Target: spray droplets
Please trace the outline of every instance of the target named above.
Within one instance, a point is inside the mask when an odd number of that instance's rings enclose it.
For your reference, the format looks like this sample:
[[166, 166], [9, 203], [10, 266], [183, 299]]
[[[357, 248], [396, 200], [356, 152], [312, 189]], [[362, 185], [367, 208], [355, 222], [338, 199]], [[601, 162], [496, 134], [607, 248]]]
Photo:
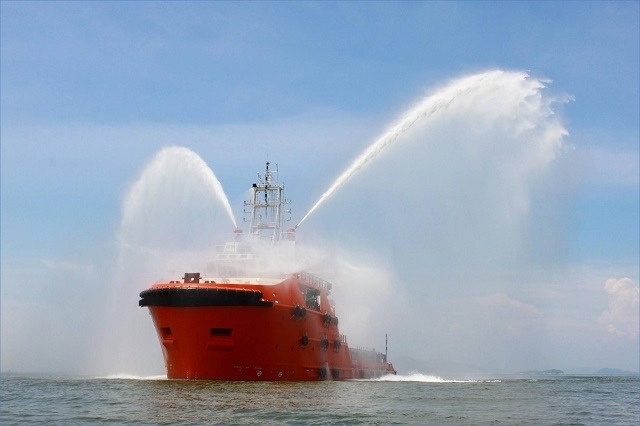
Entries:
[[[478, 104], [478, 100], [489, 106], [481, 111], [485, 116], [493, 114], [502, 116], [510, 111], [522, 111], [522, 105], [530, 109], [529, 114], [514, 118], [524, 133], [539, 124], [530, 118], [552, 114], [549, 103], [542, 98], [540, 90], [544, 88], [543, 80], [530, 78], [525, 72], [506, 72], [499, 69], [458, 79], [424, 99], [405, 113], [365, 150], [352, 163], [334, 182], [302, 219], [298, 225], [302, 223], [321, 205], [362, 169], [403, 136], [417, 124], [421, 125], [440, 116], [446, 111], [452, 114], [474, 113], [471, 109]], [[558, 148], [557, 143], [566, 133], [549, 135], [549, 146], [542, 146], [549, 151], [553, 151]], [[506, 109], [489, 107], [493, 102], [497, 105], [507, 106]], [[546, 160], [550, 155], [547, 151]]]
[[[547, 95], [543, 81], [523, 73], [496, 70], [454, 80], [423, 99], [403, 114], [354, 160], [312, 207], [298, 224], [303, 222], [341, 188], [349, 199], [348, 207], [341, 210], [341, 220], [332, 222], [332, 231], [348, 237], [355, 219], [365, 218], [356, 231], [376, 229], [367, 236], [368, 247], [394, 247], [387, 260], [400, 272], [391, 274], [372, 267], [373, 278], [353, 268], [331, 268], [324, 253], [288, 263], [278, 255], [273, 267], [279, 271], [296, 271], [305, 263], [319, 270], [328, 269], [338, 287], [341, 281], [361, 299], [356, 300], [344, 290], [339, 306], [349, 306], [354, 326], [345, 328], [352, 337], [356, 328], [364, 335], [376, 321], [387, 326], [399, 342], [409, 341], [416, 351], [434, 351], [430, 342], [439, 341], [444, 354], [452, 345], [437, 335], [438, 325], [451, 318], [452, 306], [439, 306], [438, 300], [456, 293], [485, 287], [499, 292], [500, 278], [507, 265], [518, 265], [525, 235], [529, 228], [548, 238], [545, 253], [555, 246], [553, 229], [545, 215], [543, 228], [525, 220], [536, 207], [536, 194], [540, 193], [546, 206], [553, 207], [552, 201], [545, 198], [546, 171], [562, 151], [565, 128], [554, 112], [554, 104], [567, 101]], [[150, 278], [141, 272], [153, 271], [156, 276], [172, 263], [180, 274], [202, 257], [190, 252], [181, 259], [179, 254], [199, 249], [205, 254], [226, 221], [216, 221], [215, 212], [226, 214], [235, 223], [231, 209], [219, 181], [200, 157], [186, 148], [169, 147], [162, 150], [148, 165], [125, 199], [120, 239], [128, 244], [117, 279], [144, 286]], [[405, 282], [413, 300], [420, 301], [419, 308], [407, 302], [399, 309], [378, 310], [374, 321], [367, 321], [368, 311], [357, 312], [354, 306], [370, 306], [374, 303], [362, 303], [361, 293], [370, 294], [374, 300], [386, 300], [380, 293], [392, 287], [398, 301]], [[482, 345], [488, 336], [474, 337], [483, 331], [476, 319], [468, 323], [468, 339]], [[416, 324], [428, 317], [430, 324], [417, 339], [414, 330], [399, 325], [399, 315], [404, 315], [404, 323]], [[137, 254], [127, 248], [137, 245], [159, 249], [170, 261], [159, 255]], [[436, 381], [440, 378], [408, 376], [405, 380]], [[359, 292], [352, 276], [359, 277], [365, 290]], [[117, 307], [130, 302], [131, 291], [118, 302]], [[455, 282], [438, 288], [434, 283]], [[350, 317], [343, 315], [344, 325], [349, 325]]]
[[120, 238], [123, 243], [151, 247], [173, 247], [181, 241], [189, 241], [188, 248], [210, 243], [214, 233], [220, 226], [215, 220], [219, 211], [224, 211], [235, 228], [236, 222], [230, 204], [219, 181], [209, 166], [194, 152], [184, 147], [167, 147], [162, 149], [146, 167], [125, 198]]

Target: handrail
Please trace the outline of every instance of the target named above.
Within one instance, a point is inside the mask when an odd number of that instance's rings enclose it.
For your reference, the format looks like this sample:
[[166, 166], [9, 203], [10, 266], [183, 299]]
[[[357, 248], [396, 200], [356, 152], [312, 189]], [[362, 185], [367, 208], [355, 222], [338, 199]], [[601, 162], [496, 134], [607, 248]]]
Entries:
[[332, 288], [332, 284], [329, 282], [311, 273], [305, 271], [301, 271], [293, 275], [297, 278], [297, 279], [306, 284], [325, 290], [330, 291]]

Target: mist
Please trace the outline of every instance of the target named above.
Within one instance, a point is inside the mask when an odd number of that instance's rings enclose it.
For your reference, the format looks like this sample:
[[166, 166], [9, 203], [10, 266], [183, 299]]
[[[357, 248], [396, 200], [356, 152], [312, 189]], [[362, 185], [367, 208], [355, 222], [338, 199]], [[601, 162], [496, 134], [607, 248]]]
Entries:
[[[633, 368], [637, 355], [637, 277], [620, 277], [615, 267], [577, 272], [566, 263], [567, 210], [572, 200], [576, 178], [574, 151], [562, 112], [571, 97], [554, 91], [552, 83], [518, 71], [493, 70], [459, 78], [430, 89], [413, 103], [377, 124], [369, 116], [366, 129], [336, 118], [344, 133], [342, 140], [334, 129], [326, 152], [290, 142], [295, 139], [319, 144], [320, 125], [297, 124], [287, 120], [273, 125], [249, 125], [220, 130], [210, 126], [185, 135], [156, 131], [161, 144], [191, 146], [188, 139], [207, 140], [209, 133], [221, 146], [215, 150], [200, 142], [198, 152], [169, 145], [138, 166], [139, 173], [121, 193], [120, 215], [110, 243], [84, 255], [82, 263], [42, 259], [37, 268], [30, 264], [3, 265], [3, 282], [20, 282], [23, 271], [29, 271], [30, 288], [21, 290], [22, 298], [3, 304], [3, 345], [10, 344], [12, 351], [3, 350], [3, 364], [21, 370], [40, 369], [105, 375], [112, 374], [156, 375], [164, 372], [161, 350], [148, 311], [137, 306], [138, 293], [156, 281], [180, 279], [185, 272], [204, 270], [217, 244], [223, 243], [241, 214], [238, 206], [258, 169], [247, 165], [243, 149], [257, 150], [259, 135], [268, 134], [270, 139], [284, 138], [281, 157], [271, 154], [270, 160], [280, 163], [280, 176], [288, 182], [287, 197], [294, 200], [294, 222], [307, 217], [297, 230], [298, 254], [294, 259], [274, 257], [272, 267], [289, 273], [304, 268], [332, 282], [337, 317], [350, 345], [383, 349], [385, 333], [389, 335], [389, 357], [399, 371], [456, 378], [525, 370], [584, 366]], [[355, 171], [335, 186], [346, 170]], [[413, 118], [408, 126], [401, 125], [409, 114]], [[227, 142], [241, 137], [242, 146]], [[223, 191], [230, 189], [231, 206]], [[362, 152], [349, 151], [352, 146], [362, 147]], [[369, 135], [371, 140], [351, 140]], [[40, 293], [55, 295], [43, 300]]]
[[[564, 156], [572, 150], [566, 139], [568, 132], [561, 118], [562, 107], [570, 97], [548, 93], [547, 82], [522, 73], [496, 70], [460, 78], [432, 91], [408, 111], [424, 112], [399, 134], [393, 134], [407, 114], [383, 132], [383, 139], [392, 132], [391, 144], [375, 140], [382, 148], [301, 226], [300, 233], [308, 227], [328, 240], [341, 241], [346, 258], [360, 252], [373, 252], [386, 259], [391, 268], [387, 273], [375, 273], [392, 284], [382, 292], [374, 285], [369, 289], [384, 301], [374, 315], [382, 320], [378, 334], [388, 330], [395, 346], [406, 354], [442, 366], [442, 360], [447, 360], [446, 369], [508, 371], [545, 366], [553, 362], [550, 347], [537, 347], [546, 336], [544, 315], [526, 295], [529, 289], [552, 275], [564, 253], [562, 206], [571, 193], [571, 180]], [[359, 302], [354, 300], [343, 305], [348, 310]]]
[[[298, 231], [299, 247], [295, 260], [274, 256], [272, 266], [290, 272], [305, 268], [333, 282], [336, 312], [351, 345], [382, 348], [386, 332], [390, 337], [390, 353], [399, 359], [398, 371], [405, 372], [402, 364], [418, 366], [423, 374], [442, 374], [457, 377], [566, 366], [569, 348], [559, 339], [557, 317], [564, 323], [571, 320], [550, 307], [542, 295], [549, 291], [549, 282], [563, 274], [565, 204], [570, 200], [575, 180], [571, 166], [572, 146], [567, 142], [568, 132], [562, 118], [562, 109], [571, 97], [550, 92], [547, 82], [522, 72], [495, 70], [459, 78], [429, 92], [386, 128], [346, 169], [353, 172], [341, 174], [306, 214]], [[155, 211], [174, 196], [182, 208], [173, 216], [140, 216], [133, 227], [122, 221], [131, 240], [120, 254], [116, 280], [136, 282], [136, 292], [170, 266], [176, 280], [187, 270], [201, 270], [214, 239], [205, 238], [207, 243], [197, 244], [202, 235], [220, 237], [229, 224], [211, 214], [193, 219], [187, 205], [215, 205], [223, 213], [226, 201], [208, 194], [205, 198], [180, 185], [189, 181], [188, 174], [162, 175], [164, 196], [144, 195], [138, 211]], [[128, 361], [109, 373], [157, 372], [160, 357], [149, 317], [140, 309], [128, 316], [134, 325], [117, 338], [121, 348], [135, 348], [135, 356], [126, 353], [116, 358]], [[568, 292], [555, 295], [560, 305], [576, 294]], [[194, 238], [180, 238], [186, 222]], [[149, 241], [147, 235], [162, 235], [163, 241]], [[164, 250], [139, 250], [148, 244]], [[130, 296], [131, 289], [125, 286], [120, 294]], [[175, 164], [171, 173], [182, 168]]]
[[117, 235], [116, 255], [106, 297], [105, 309], [98, 322], [102, 324], [101, 337], [90, 350], [91, 354], [85, 366], [86, 370], [95, 374], [160, 374], [164, 370], [162, 356], [148, 310], [137, 307], [137, 294], [156, 281], [180, 280], [185, 272], [202, 271], [215, 248], [236, 226], [227, 196], [214, 173], [196, 153], [184, 147], [164, 147], [145, 166], [137, 179], [123, 196], [122, 219]]

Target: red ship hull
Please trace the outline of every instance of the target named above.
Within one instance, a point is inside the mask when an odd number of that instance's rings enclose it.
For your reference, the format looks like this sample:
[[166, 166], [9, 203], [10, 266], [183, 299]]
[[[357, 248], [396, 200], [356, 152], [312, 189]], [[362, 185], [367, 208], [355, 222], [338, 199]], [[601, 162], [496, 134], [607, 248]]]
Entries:
[[252, 284], [200, 282], [156, 284], [141, 294], [140, 305], [149, 307], [162, 348], [168, 379], [199, 379], [241, 381], [279, 381], [343, 380], [376, 377], [396, 373], [392, 365], [386, 362], [386, 356], [371, 350], [349, 349], [345, 336], [339, 334], [338, 321], [329, 303], [327, 283], [319, 286], [301, 279], [299, 274], [274, 284]]
[[243, 204], [251, 209], [251, 216], [248, 236], [236, 227], [232, 240], [219, 247], [209, 268], [215, 278], [201, 279], [200, 273], [186, 273], [182, 281], [156, 284], [141, 293], [139, 305], [149, 308], [162, 347], [168, 379], [182, 379], [298, 381], [370, 378], [396, 373], [384, 354], [369, 350], [348, 348], [346, 337], [339, 333], [338, 319], [328, 298], [331, 284], [305, 271], [288, 276], [277, 273], [278, 279], [273, 278], [275, 265], [294, 264], [295, 227], [283, 232], [284, 215], [291, 212], [283, 207], [290, 203], [284, 196], [284, 185], [277, 183], [277, 165], [275, 175], [267, 161], [264, 176], [259, 175], [259, 182], [252, 185], [252, 198]]

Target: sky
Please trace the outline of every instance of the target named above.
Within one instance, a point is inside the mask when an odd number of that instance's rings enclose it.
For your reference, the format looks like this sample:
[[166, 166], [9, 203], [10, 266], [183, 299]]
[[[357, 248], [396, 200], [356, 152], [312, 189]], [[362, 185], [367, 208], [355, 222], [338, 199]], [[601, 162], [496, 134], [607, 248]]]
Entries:
[[[346, 168], [412, 110], [468, 86], [440, 112], [423, 116], [307, 218], [298, 231], [298, 241], [315, 261], [314, 268], [334, 281], [341, 330], [353, 345], [382, 348], [389, 332], [390, 358], [401, 372], [414, 368], [425, 374], [503, 373], [552, 368], [584, 373], [606, 367], [638, 371], [640, 48], [639, 2], [0, 2], [0, 193], [1, 199], [0, 370], [76, 374], [162, 374], [162, 357], [148, 313], [136, 307], [139, 292], [168, 273], [180, 274], [205, 257], [209, 236], [233, 229], [211, 192], [209, 174], [200, 161], [212, 168], [241, 224], [242, 200], [266, 161], [276, 162], [293, 207], [292, 220], [298, 222]], [[139, 192], [135, 220], [129, 217], [133, 195]]]

